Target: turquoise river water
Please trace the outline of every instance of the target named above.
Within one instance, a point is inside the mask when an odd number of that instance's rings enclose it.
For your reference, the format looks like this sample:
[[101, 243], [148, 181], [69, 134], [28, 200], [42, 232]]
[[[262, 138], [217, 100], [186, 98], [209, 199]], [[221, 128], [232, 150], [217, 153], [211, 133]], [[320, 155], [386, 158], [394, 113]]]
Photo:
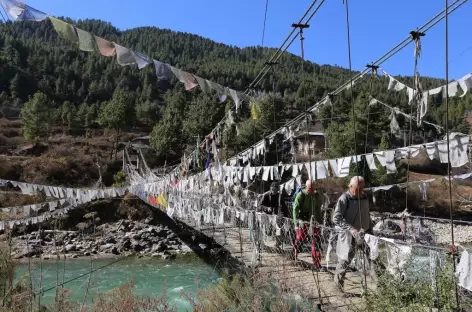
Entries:
[[[203, 288], [218, 282], [220, 277], [212, 267], [198, 259], [178, 259], [168, 262], [160, 260], [142, 259], [127, 259], [119, 262], [97, 271], [92, 274], [89, 289], [89, 294], [87, 299], [89, 303], [98, 295], [132, 280], [134, 284], [134, 294], [152, 297], [159, 297], [167, 288], [168, 303], [174, 306], [180, 311], [191, 311], [191, 306], [182, 295], [182, 291], [187, 295], [193, 296], [198, 288]], [[57, 279], [57, 268], [59, 272], [59, 280], [62, 281], [63, 262], [48, 261], [43, 262], [42, 267], [43, 283], [43, 289], [54, 287]], [[82, 304], [85, 290], [89, 281], [89, 274], [65, 285], [64, 288], [70, 290], [69, 301]], [[65, 264], [65, 281], [90, 271], [91, 265], [90, 260], [68, 260]], [[51, 290], [45, 292], [41, 299], [41, 303], [46, 305], [54, 303], [55, 287]], [[34, 263], [33, 268], [33, 287], [39, 290], [40, 276], [39, 263]], [[17, 273], [18, 278], [24, 278], [28, 270], [28, 264], [21, 264]], [[94, 269], [116, 260], [93, 260]]]

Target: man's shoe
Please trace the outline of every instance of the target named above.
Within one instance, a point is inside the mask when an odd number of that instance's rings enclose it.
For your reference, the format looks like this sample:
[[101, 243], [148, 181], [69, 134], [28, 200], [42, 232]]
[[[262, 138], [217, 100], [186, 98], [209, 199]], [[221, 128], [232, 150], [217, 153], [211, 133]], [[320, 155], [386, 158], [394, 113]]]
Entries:
[[344, 284], [343, 280], [340, 279], [338, 274], [335, 274], [334, 277], [334, 283], [336, 287], [340, 292], [344, 293], [344, 288], [343, 290]]

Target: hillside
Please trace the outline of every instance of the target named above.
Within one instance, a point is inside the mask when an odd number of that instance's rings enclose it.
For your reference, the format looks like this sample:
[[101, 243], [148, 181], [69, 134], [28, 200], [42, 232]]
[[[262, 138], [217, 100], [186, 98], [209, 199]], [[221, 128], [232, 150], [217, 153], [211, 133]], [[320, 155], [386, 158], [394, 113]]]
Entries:
[[[214, 98], [198, 90], [187, 92], [179, 82], [157, 81], [152, 65], [140, 70], [135, 67], [122, 67], [113, 59], [78, 50], [76, 46], [59, 38], [49, 21], [0, 24], [0, 106], [4, 115], [8, 117], [17, 116], [19, 111], [35, 93], [40, 92], [45, 96], [38, 96], [22, 115], [23, 123], [41, 118], [46, 122], [37, 131], [45, 141], [53, 131], [73, 136], [81, 135], [89, 139], [98, 134], [108, 137], [111, 145], [124, 132], [152, 133], [152, 144], [157, 153], [158, 164], [178, 159], [187, 148], [194, 147], [197, 139], [207, 135], [224, 114], [231, 102], [222, 105]], [[195, 35], [148, 27], [143, 27], [121, 31], [109, 23], [97, 20], [69, 21], [81, 28], [187, 71], [237, 90], [244, 90], [255, 77], [275, 50], [258, 47], [239, 48], [215, 42]], [[262, 115], [257, 121], [251, 120], [247, 111], [239, 121], [239, 135], [227, 133], [223, 144], [230, 155], [242, 149], [276, 128], [303, 110], [306, 104], [311, 105], [348, 79], [349, 71], [340, 67], [304, 62], [305, 73], [301, 72], [301, 57], [287, 53], [257, 89], [265, 91], [274, 91], [283, 96], [264, 100]], [[363, 139], [366, 125], [365, 114], [369, 94], [409, 112], [406, 94], [387, 91], [387, 79], [365, 77], [353, 90], [357, 116], [360, 120], [358, 130], [360, 143]], [[316, 118], [322, 121], [329, 138], [333, 142], [352, 130], [345, 126], [352, 123], [349, 92], [345, 92], [336, 98], [333, 106], [325, 109]], [[390, 147], [399, 141], [389, 134], [389, 111], [378, 106], [371, 113], [368, 150], [379, 147], [382, 136], [387, 136]], [[472, 108], [472, 102], [468, 96], [460, 100], [452, 99], [452, 128], [466, 133], [469, 129], [463, 118], [465, 110]], [[430, 109], [428, 120], [444, 125], [444, 105], [440, 103]], [[8, 144], [7, 152], [17, 147], [20, 142], [7, 133], [2, 133], [0, 144]], [[341, 156], [353, 152], [353, 147], [344, 143], [331, 150], [331, 156]], [[423, 78], [422, 83], [426, 89], [442, 85], [442, 80]], [[426, 127], [424, 138], [431, 139], [439, 136], [434, 130]], [[115, 115], [115, 104], [126, 108], [121, 116]], [[412, 77], [399, 77], [404, 82], [412, 86]], [[33, 135], [24, 134], [28, 140], [34, 141]], [[406, 125], [404, 120], [399, 119], [400, 126]]]

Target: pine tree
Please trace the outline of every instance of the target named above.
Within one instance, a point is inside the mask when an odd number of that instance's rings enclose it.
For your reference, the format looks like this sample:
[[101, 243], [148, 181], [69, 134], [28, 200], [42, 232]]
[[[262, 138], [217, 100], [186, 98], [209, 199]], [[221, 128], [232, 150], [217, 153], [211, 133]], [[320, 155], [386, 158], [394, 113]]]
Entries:
[[119, 133], [124, 130], [130, 127], [134, 124], [136, 116], [134, 105], [134, 99], [130, 93], [131, 92], [124, 91], [117, 89], [114, 94], [112, 99], [106, 104], [102, 106], [100, 113], [99, 119], [99, 123], [107, 128], [115, 130], [115, 152], [118, 147], [118, 143]]
[[22, 123], [22, 131], [23, 135], [27, 140], [35, 142], [48, 137], [50, 132], [52, 115], [52, 102], [48, 99], [46, 95], [40, 92], [37, 92], [32, 96], [28, 102], [27, 101], [21, 111]]
[[69, 101], [65, 101], [62, 106], [61, 108], [62, 110], [61, 114], [62, 124], [67, 127], [67, 130], [70, 130], [72, 126], [73, 120], [75, 119], [76, 113], [76, 109], [74, 105], [70, 102]]
[[184, 137], [183, 124], [185, 105], [187, 101], [186, 97], [182, 92], [179, 91], [175, 92], [170, 92], [164, 97], [167, 104], [162, 120], [154, 126], [151, 136], [151, 144], [159, 156], [165, 156], [169, 159], [173, 159], [178, 157], [181, 155], [184, 148]]

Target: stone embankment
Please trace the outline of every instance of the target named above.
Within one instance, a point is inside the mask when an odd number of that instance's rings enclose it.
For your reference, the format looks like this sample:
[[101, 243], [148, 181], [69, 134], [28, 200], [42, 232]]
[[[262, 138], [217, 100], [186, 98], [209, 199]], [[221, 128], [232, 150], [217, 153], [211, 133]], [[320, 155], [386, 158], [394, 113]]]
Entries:
[[153, 225], [127, 220], [122, 220], [116, 223], [99, 225], [93, 233], [84, 234], [84, 233], [72, 231], [55, 231], [33, 232], [14, 238], [13, 243], [12, 255], [18, 259], [30, 257], [39, 258], [41, 254], [43, 259], [56, 259], [64, 255], [68, 258], [75, 258], [92, 256], [102, 258], [118, 255], [127, 255], [131, 254], [144, 255], [166, 259], [171, 259], [180, 254], [192, 253], [196, 247], [206, 251], [210, 246], [194, 241], [193, 246], [188, 246], [177, 237], [167, 226], [159, 225]]

